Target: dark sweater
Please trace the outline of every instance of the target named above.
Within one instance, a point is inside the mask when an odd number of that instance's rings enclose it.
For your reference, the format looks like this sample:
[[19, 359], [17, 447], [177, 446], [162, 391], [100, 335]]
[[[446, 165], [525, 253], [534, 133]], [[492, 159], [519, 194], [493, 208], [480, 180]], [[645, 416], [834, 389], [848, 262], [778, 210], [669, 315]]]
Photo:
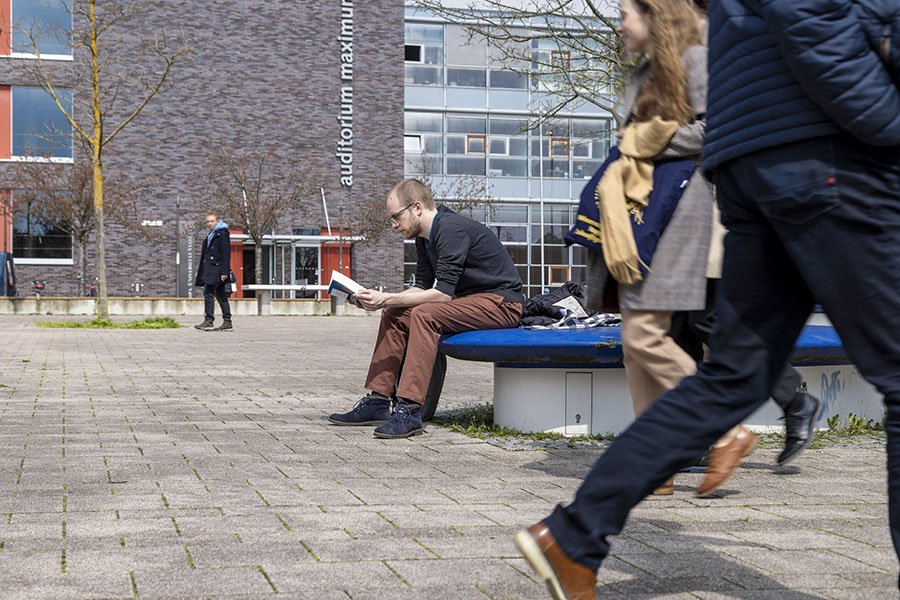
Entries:
[[502, 245], [497, 236], [482, 224], [458, 214], [442, 204], [432, 225], [429, 239], [416, 237], [417, 263], [414, 286], [424, 289], [434, 288], [452, 297], [459, 297], [479, 293], [495, 294], [510, 302], [523, 302], [521, 280], [509, 254]]

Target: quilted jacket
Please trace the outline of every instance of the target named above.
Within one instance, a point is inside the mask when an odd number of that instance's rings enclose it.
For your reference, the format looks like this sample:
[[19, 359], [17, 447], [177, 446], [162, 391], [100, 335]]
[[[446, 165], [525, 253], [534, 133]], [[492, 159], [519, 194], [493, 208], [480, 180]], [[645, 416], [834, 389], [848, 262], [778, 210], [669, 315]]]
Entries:
[[[898, 65], [885, 64], [871, 41], [871, 11], [862, 11], [854, 0], [718, 0], [709, 4], [709, 85], [706, 135], [703, 152], [703, 168], [708, 171], [733, 158], [774, 146], [827, 135], [847, 130], [865, 143], [878, 146], [900, 145], [900, 91], [888, 72]], [[885, 13], [897, 13], [900, 0], [858, 0]]]

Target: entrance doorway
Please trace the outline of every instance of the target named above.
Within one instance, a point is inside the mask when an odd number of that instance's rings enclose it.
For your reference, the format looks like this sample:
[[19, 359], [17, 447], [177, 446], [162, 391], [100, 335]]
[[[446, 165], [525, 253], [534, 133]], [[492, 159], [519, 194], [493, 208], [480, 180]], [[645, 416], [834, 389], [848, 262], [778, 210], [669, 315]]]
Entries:
[[[293, 276], [292, 285], [320, 285], [320, 248], [317, 243], [316, 245], [294, 245], [292, 272]], [[294, 291], [294, 298], [318, 298], [318, 292], [316, 291]]]

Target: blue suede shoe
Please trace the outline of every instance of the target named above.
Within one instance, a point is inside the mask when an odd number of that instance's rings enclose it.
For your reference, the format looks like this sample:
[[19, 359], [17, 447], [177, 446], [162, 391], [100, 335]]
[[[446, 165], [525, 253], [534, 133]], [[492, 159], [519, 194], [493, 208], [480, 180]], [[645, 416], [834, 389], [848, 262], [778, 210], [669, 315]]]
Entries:
[[402, 398], [398, 398], [396, 408], [387, 423], [377, 427], [374, 431], [375, 437], [388, 439], [405, 438], [424, 433], [422, 418], [423, 407], [420, 404], [414, 403]]
[[331, 414], [328, 418], [329, 422], [336, 425], [373, 425], [386, 423], [391, 417], [391, 398], [372, 392], [360, 399], [349, 412]]

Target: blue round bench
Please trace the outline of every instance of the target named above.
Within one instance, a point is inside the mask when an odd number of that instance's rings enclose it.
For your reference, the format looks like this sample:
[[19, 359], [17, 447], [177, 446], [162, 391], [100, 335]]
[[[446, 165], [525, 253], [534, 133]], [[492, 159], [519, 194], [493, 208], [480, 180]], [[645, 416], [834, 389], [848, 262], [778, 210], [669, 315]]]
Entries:
[[[569, 435], [617, 433], [633, 421], [633, 410], [622, 363], [620, 327], [614, 326], [568, 330], [544, 330], [506, 329], [472, 331], [442, 337], [439, 347], [440, 352], [456, 359], [494, 363], [494, 420], [497, 424], [523, 431], [553, 431]], [[849, 414], [880, 420], [883, 409], [880, 396], [859, 374], [849, 360], [833, 327], [829, 325], [806, 325], [795, 347], [792, 362], [804, 378], [810, 391], [823, 399], [825, 405], [822, 420], [836, 414], [844, 418]], [[781, 412], [773, 402], [768, 402], [747, 420], [746, 424], [759, 428], [780, 427]]]

